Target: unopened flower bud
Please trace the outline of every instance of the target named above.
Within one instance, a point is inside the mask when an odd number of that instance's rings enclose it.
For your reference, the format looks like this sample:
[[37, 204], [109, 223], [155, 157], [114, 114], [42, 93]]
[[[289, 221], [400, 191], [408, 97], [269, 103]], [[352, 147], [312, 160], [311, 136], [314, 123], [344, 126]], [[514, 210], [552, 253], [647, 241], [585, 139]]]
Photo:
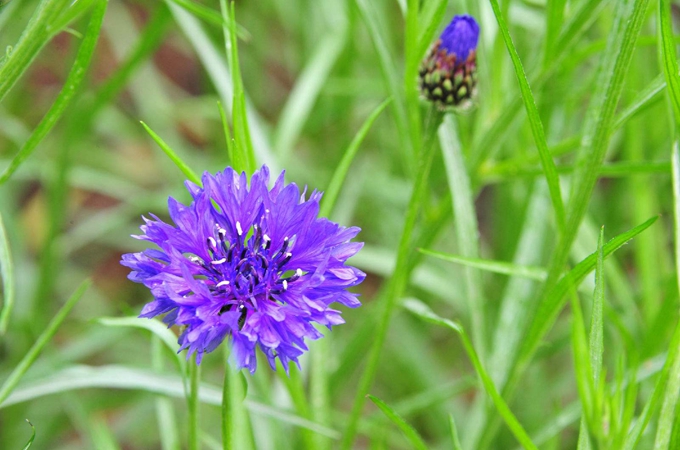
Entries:
[[421, 64], [419, 72], [419, 87], [423, 96], [441, 109], [465, 109], [472, 105], [472, 100], [475, 95], [477, 78], [476, 67], [476, 51], [479, 35], [479, 26], [474, 18], [468, 15], [458, 15], [453, 18], [451, 22], [444, 30], [437, 41], [431, 47]]

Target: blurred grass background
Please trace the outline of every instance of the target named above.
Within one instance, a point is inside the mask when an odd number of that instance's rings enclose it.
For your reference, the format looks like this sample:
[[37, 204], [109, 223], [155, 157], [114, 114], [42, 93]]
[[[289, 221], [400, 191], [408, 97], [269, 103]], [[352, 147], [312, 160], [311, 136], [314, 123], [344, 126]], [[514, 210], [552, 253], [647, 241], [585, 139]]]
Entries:
[[[287, 180], [325, 190], [351, 141], [374, 109], [389, 97], [392, 101], [371, 126], [346, 178], [330, 218], [343, 224], [361, 226], [365, 248], [351, 261], [369, 274], [360, 288], [364, 307], [342, 313], [347, 322], [316, 343], [289, 380], [262, 364], [254, 376], [246, 375], [248, 387], [237, 448], [336, 448], [358, 418], [354, 448], [410, 448], [421, 438], [429, 448], [453, 448], [452, 423], [463, 448], [509, 449], [518, 446], [481, 384], [460, 340], [452, 330], [422, 320], [424, 303], [440, 317], [463, 323], [490, 378], [534, 443], [541, 448], [678, 448], [680, 428], [675, 410], [680, 369], [677, 365], [678, 281], [673, 234], [675, 229], [672, 151], [678, 122], [672, 107], [678, 74], [672, 26], [680, 19], [678, 8], [667, 1], [517, 0], [478, 2], [451, 0], [264, 0], [236, 2], [240, 62], [252, 140], [258, 162], [287, 172]], [[194, 171], [217, 171], [229, 164], [218, 103], [231, 107], [232, 86], [218, 1], [14, 0], [0, 4], [0, 119], [0, 214], [7, 234], [3, 242], [3, 312], [12, 296], [15, 302], [0, 340], [0, 381], [8, 377], [85, 277], [93, 283], [0, 408], [0, 448], [22, 448], [30, 436], [29, 418], [38, 430], [33, 448], [162, 449], [185, 448], [189, 423], [182, 382], [185, 367], [162, 345], [163, 329], [150, 334], [139, 320], [101, 318], [136, 316], [151, 296], [146, 289], [127, 280], [119, 255], [145, 248], [131, 237], [148, 211], [165, 218], [167, 196], [189, 203], [183, 176], [138, 123], [146, 122]], [[480, 23], [478, 102], [474, 111], [444, 120], [406, 263], [406, 312], [399, 295], [368, 391], [416, 429], [420, 437], [405, 440], [398, 425], [369, 402], [353, 416], [363, 392], [362, 375], [384, 313], [384, 285], [393, 270], [425, 133], [425, 108], [413, 96], [416, 81], [409, 78], [428, 45], [454, 14], [472, 13]], [[220, 448], [220, 408], [224, 360], [218, 350], [201, 364], [200, 440], [203, 448]], [[636, 238], [605, 260], [596, 258], [601, 225], [606, 241], [658, 216], [657, 223], [624, 236]], [[563, 282], [564, 296], [550, 294], [562, 273], [593, 253], [588, 270], [596, 274]], [[532, 90], [522, 90], [502, 32], [508, 31]], [[554, 207], [554, 188], [561, 190], [566, 215]], [[554, 167], [538, 158], [543, 150], [553, 154]], [[559, 184], [544, 182], [551, 169], [559, 174]], [[420, 247], [447, 254], [439, 257], [417, 252]], [[323, 366], [314, 368], [315, 351], [323, 353]]]

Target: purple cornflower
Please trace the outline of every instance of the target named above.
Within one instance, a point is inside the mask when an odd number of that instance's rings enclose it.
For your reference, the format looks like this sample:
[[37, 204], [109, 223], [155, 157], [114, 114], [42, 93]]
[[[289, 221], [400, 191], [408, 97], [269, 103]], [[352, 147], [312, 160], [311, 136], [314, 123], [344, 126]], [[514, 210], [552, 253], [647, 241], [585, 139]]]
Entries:
[[277, 357], [287, 372], [290, 360], [299, 365], [298, 358], [306, 350], [305, 339], [318, 339], [323, 335], [313, 327], [313, 322], [330, 327], [344, 322], [339, 312], [329, 307], [334, 302], [353, 308], [360, 305], [356, 295], [346, 290], [362, 282], [366, 274], [344, 263], [362, 248], [362, 243], [349, 241], [361, 230], [356, 227], [345, 228], [325, 218], [317, 218], [322, 193], [314, 191], [307, 200], [294, 183], [284, 185], [284, 172], [269, 190], [269, 169], [265, 165], [253, 174], [248, 187], [246, 173], [239, 174], [229, 167], [215, 175], [203, 173], [202, 188], [188, 181], [186, 185], [194, 201], [187, 207], [172, 198], [168, 199], [169, 214], [176, 226], [165, 223], [153, 214], [141, 228], [143, 235], [134, 237], [155, 243], [160, 249], [147, 249], [142, 252], [123, 255], [121, 263], [132, 269], [129, 279], [147, 286], [155, 299], [143, 308], [140, 317], [149, 318], [164, 314], [165, 324], [185, 327], [179, 338], [180, 350], [188, 349], [188, 357], [195, 352], [198, 365], [204, 353], [211, 352], [227, 337], [231, 340], [233, 361], [238, 369], [245, 367], [252, 373], [256, 370], [255, 348], [259, 345], [274, 370]]
[[444, 29], [439, 38], [432, 46], [421, 64], [419, 74], [419, 86], [423, 96], [434, 103], [441, 109], [447, 109], [451, 107], [468, 107], [475, 94], [477, 78], [476, 69], [476, 52], [479, 36], [479, 26], [473, 17], [468, 15], [459, 15], [454, 17], [449, 25]]

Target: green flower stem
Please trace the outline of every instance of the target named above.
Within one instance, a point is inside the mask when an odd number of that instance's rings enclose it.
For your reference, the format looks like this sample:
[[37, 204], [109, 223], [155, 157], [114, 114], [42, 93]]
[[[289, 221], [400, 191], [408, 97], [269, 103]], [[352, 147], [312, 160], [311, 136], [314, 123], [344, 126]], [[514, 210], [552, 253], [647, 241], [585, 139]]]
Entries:
[[380, 297], [380, 301], [384, 306], [369, 355], [367, 365], [362, 375], [351, 412], [348, 425], [343, 437], [341, 448], [346, 449], [351, 448], [358, 429], [358, 424], [368, 392], [376, 373], [382, 347], [384, 343], [392, 315], [407, 285], [410, 262], [412, 236], [422, 201], [426, 194], [427, 184], [435, 152], [435, 142], [437, 130], [443, 119], [443, 114], [432, 106], [425, 135], [425, 141], [420, 153], [415, 184], [410, 198], [403, 230], [398, 248], [396, 265], [392, 277], [388, 280], [385, 295]]
[[230, 378], [230, 371], [232, 370], [227, 361], [225, 364], [225, 372], [222, 391], [222, 402], [221, 407], [222, 419], [221, 423], [222, 427], [222, 442], [224, 450], [231, 450], [234, 448], [233, 443], [233, 414], [231, 413]]
[[188, 402], [189, 427], [188, 440], [189, 440], [188, 445], [189, 450], [199, 450], [199, 395], [200, 373], [200, 366], [191, 360], [189, 365], [190, 387]]

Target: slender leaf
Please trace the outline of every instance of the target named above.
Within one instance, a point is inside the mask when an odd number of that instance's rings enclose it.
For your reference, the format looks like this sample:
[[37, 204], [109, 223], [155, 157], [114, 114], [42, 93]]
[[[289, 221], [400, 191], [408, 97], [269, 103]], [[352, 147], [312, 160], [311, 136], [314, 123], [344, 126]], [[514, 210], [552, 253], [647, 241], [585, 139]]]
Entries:
[[578, 297], [573, 291], [571, 296], [572, 314], [572, 349], [574, 357], [575, 376], [583, 413], [579, 432], [578, 449], [583, 450], [590, 449], [590, 443], [588, 429], [588, 424], [593, 423], [593, 402], [592, 369], [590, 364], [588, 346], [585, 329], [583, 315]]
[[660, 0], [659, 7], [659, 24], [658, 28], [661, 42], [663, 68], [672, 108], [674, 114], [676, 131], [680, 126], [680, 77], [678, 74], [678, 64], [676, 52], [676, 45], [673, 38], [673, 30], [671, 14], [671, 4], [670, 0]]
[[500, 261], [489, 260], [476, 258], [469, 258], [457, 255], [449, 254], [432, 250], [420, 249], [419, 251], [424, 254], [430, 256], [443, 260], [459, 264], [484, 270], [489, 272], [519, 277], [541, 281], [546, 279], [546, 271], [544, 268], [531, 266], [522, 266], [517, 264]]
[[[12, 159], [9, 165], [0, 175], [0, 185], [4, 184], [18, 168], [24, 160], [26, 160], [56, 123], [74, 98], [91, 62], [96, 46], [107, 5], [107, 1], [102, 0], [96, 6], [84, 37], [63, 88], [46, 114], [19, 151]], [[0, 100], [2, 96], [3, 66], [0, 70]]]
[[573, 341], [575, 350], [576, 366], [584, 368], [582, 373], [587, 379], [581, 381], [581, 397], [585, 413], [582, 417], [579, 438], [579, 449], [591, 449], [588, 431], [588, 427], [598, 439], [601, 447], [603, 441], [599, 401], [594, 388], [599, 385], [603, 366], [604, 340], [603, 342], [604, 324], [603, 320], [604, 308], [604, 256], [603, 252], [604, 238], [604, 227], [601, 227], [598, 241], [597, 258], [595, 273], [595, 290], [593, 296], [593, 301], [589, 341], [586, 348], [589, 352], [589, 359], [588, 364], [580, 360], [586, 357], [582, 351], [576, 352], [577, 345], [582, 343], [578, 335], [585, 334], [585, 329], [582, 330], [583, 319], [578, 298], [573, 301], [574, 321]]
[[11, 54], [0, 64], [0, 102], [29, 66], [44, 45], [49, 41], [50, 33], [50, 27], [55, 20], [68, 6], [70, 0], [43, 0], [35, 11], [19, 40], [11, 49]]
[[294, 145], [311, 113], [312, 109], [334, 66], [346, 44], [348, 35], [346, 26], [341, 25], [339, 29], [330, 29], [326, 35], [321, 39], [312, 55], [300, 74], [282, 110], [274, 136], [274, 147], [283, 162], [288, 160]]
[[55, 315], [45, 329], [40, 335], [37, 340], [10, 374], [0, 388], [0, 406], [8, 398], [21, 379], [38, 357], [44, 348], [54, 335], [71, 310], [78, 302], [87, 289], [91, 286], [91, 281], [88, 279], [81, 283], [72, 295]]
[[491, 398], [499, 413], [519, 442], [527, 449], [538, 449], [512, 412], [505, 401], [497, 390], [493, 382], [481, 363], [477, 354], [465, 331], [461, 325], [450, 320], [439, 317], [426, 304], [414, 299], [410, 299], [404, 302], [404, 307], [410, 312], [422, 319], [428, 322], [436, 325], [445, 327], [456, 332], [460, 337], [467, 353], [487, 393]]
[[419, 433], [398, 414], [384, 402], [380, 399], [374, 396], [369, 394], [368, 397], [395, 425], [397, 425], [404, 435], [415, 449], [424, 450], [428, 449], [428, 447], [423, 440]]
[[[184, 0], [170, 0], [174, 3], [191, 13], [196, 17], [200, 18], [214, 25], [222, 27], [222, 26], [231, 27], [232, 25], [229, 21], [224, 19], [220, 12], [194, 1]], [[241, 39], [248, 40], [251, 38], [250, 34], [240, 25], [236, 24], [235, 28], [237, 36]]]
[[200, 179], [192, 169], [176, 154], [172, 148], [166, 143], [142, 121], [140, 122], [146, 131], [163, 151], [188, 179], [199, 186], [202, 184]]
[[597, 259], [595, 273], [595, 290], [593, 294], [593, 304], [589, 338], [590, 356], [594, 384], [597, 385], [603, 370], [604, 336], [604, 292], [605, 288], [604, 283], [604, 255], [603, 251], [604, 241], [604, 225], [600, 230], [598, 241]]
[[8, 324], [13, 310], [15, 298], [15, 287], [14, 268], [12, 260], [9, 242], [2, 218], [0, 213], [0, 276], [2, 277], [3, 295], [3, 303], [0, 312], [0, 337], [6, 333]]
[[355, 0], [362, 18], [367, 27], [378, 56], [378, 60], [389, 96], [393, 99], [392, 110], [394, 117], [401, 144], [407, 143], [399, 147], [402, 149], [402, 160], [405, 164], [407, 169], [411, 169], [415, 151], [412, 147], [412, 143], [409, 136], [409, 124], [407, 116], [406, 106], [403, 97], [403, 92], [396, 75], [395, 65], [395, 59], [390, 50], [380, 29], [377, 17], [376, 4], [368, 0]]
[[231, 2], [231, 7], [227, 10], [226, 0], [221, 0], [220, 4], [223, 19], [230, 25], [223, 27], [227, 57], [231, 71], [233, 92], [232, 115], [234, 141], [233, 166], [239, 172], [244, 171], [251, 175], [256, 169], [256, 160], [249, 127], [245, 93], [243, 86], [238, 55], [238, 42], [236, 32], [235, 3]]
[[31, 436], [23, 448], [23, 450], [28, 450], [32, 445], [35, 439], [36, 435], [36, 430], [34, 425], [27, 419], [26, 418], [26, 422], [31, 426], [32, 432]]
[[428, 180], [434, 157], [435, 149], [434, 141], [443, 118], [440, 111], [431, 110], [432, 114], [426, 135], [427, 139], [420, 154], [416, 180], [409, 201], [404, 222], [404, 227], [400, 238], [394, 271], [385, 290], [385, 295], [381, 298], [383, 306], [378, 325], [368, 357], [368, 361], [360, 380], [356, 393], [349, 421], [342, 440], [341, 447], [346, 450], [351, 447], [358, 428], [358, 424], [365, 400], [377, 371], [381, 350], [385, 340], [394, 309], [400, 300], [407, 285], [410, 271], [409, 263], [412, 238], [422, 201], [426, 194]]
[[[233, 108], [234, 88], [232, 84], [232, 75], [224, 58], [216, 48], [213, 42], [196, 18], [182, 8], [176, 5], [170, 0], [165, 1], [181, 29], [195, 50], [202, 64], [213, 83], [220, 97], [222, 104], [226, 107]], [[270, 146], [268, 138], [261, 120], [254, 109], [246, 101], [244, 107], [246, 111], [249, 130], [251, 134], [253, 147], [257, 155], [257, 160], [266, 163], [273, 172], [279, 171], [278, 165]], [[233, 117], [234, 113], [233, 109], [229, 111]], [[238, 137], [234, 132], [234, 137]]]
[[391, 101], [391, 99], [387, 99], [374, 109], [355, 136], [343, 155], [341, 160], [334, 172], [328, 187], [325, 193], [319, 215], [323, 217], [329, 217], [333, 209], [336, 201], [352, 162], [357, 154], [361, 144], [375, 121], [385, 108]]
[[456, 426], [453, 415], [449, 415], [452, 441], [452, 446], [453, 450], [462, 450], [462, 448], [458, 435], [457, 427]]
[[[678, 322], [675, 328], [670, 344], [669, 349], [661, 374], [658, 378], [653, 392], [640, 415], [635, 423], [634, 427], [629, 432], [622, 450], [632, 450], [638, 448], [638, 444], [652, 416], [657, 410], [665, 392], [669, 378], [669, 374], [672, 370], [677, 371], [678, 358], [680, 360], [680, 322]], [[663, 440], [665, 432], [664, 430], [661, 437]], [[677, 376], [677, 372], [673, 375]]]
[[[663, 403], [661, 409], [654, 448], [659, 450], [669, 448], [674, 424], [676, 421], [678, 399], [680, 392], [680, 357], [678, 357], [676, 348], [669, 351], [669, 371], [668, 380], [663, 398]], [[680, 286], [680, 158], [677, 140], [673, 147], [672, 156], [673, 169], [672, 174], [673, 194], [674, 216], [674, 245], [676, 265], [676, 277], [679, 288]], [[661, 7], [667, 6], [670, 12], [670, 5], [664, 5], [663, 1]], [[675, 360], [670, 359], [675, 353]], [[677, 69], [673, 76], [677, 77]], [[667, 14], [662, 11], [661, 16]]]
[[[453, 213], [456, 218], [456, 242], [462, 256], [473, 259], [479, 259], [479, 234], [474, 199], [462, 152], [461, 146], [458, 136], [457, 125], [452, 115], [448, 115], [439, 131], [439, 138], [451, 196]], [[482, 359], [486, 359], [485, 336], [485, 300], [481, 289], [482, 281], [479, 272], [472, 267], [466, 266], [464, 270], [464, 276], [467, 308], [470, 315], [473, 329], [473, 337]]]
[[420, 58], [422, 58], [430, 45], [433, 43], [435, 33], [446, 13], [446, 9], [448, 2], [447, 0], [431, 0], [426, 2], [420, 16], [420, 23], [419, 27], [421, 31], [419, 41], [418, 54]]
[[[615, 108], [621, 93], [624, 75], [629, 67], [635, 42], [641, 27], [648, 0], [634, 2], [632, 13], [630, 9], [632, 1], [626, 0], [617, 5], [617, 12], [614, 31], [610, 36], [606, 53], [599, 70], [599, 76], [594, 95], [588, 110], [581, 150], [577, 162], [578, 168], [575, 173], [570, 198], [568, 221], [565, 234], [559, 236], [557, 246], [551, 260], [548, 276], [541, 302], [535, 315], [514, 368], [509, 385], [513, 388], [519, 374], [525, 370], [540, 341], [554, 323], [563, 304], [562, 299], [572, 284], [578, 281], [588, 272], [594, 268], [596, 256], [592, 255], [577, 265], [566, 277], [559, 278], [567, 262], [570, 249], [589, 202], [594, 185], [608, 145]], [[604, 251], [606, 256], [621, 244], [651, 225], [657, 218], [653, 218], [641, 225], [613, 239], [605, 247]]]
[[564, 232], [566, 220], [566, 215], [556, 168], [549, 151], [542, 122], [524, 69], [511, 38], [507, 24], [502, 14], [497, 0], [490, 0], [498, 25], [512, 61], [519, 84], [520, 89], [531, 127], [535, 142], [546, 178], [560, 234]]
[[[157, 320], [142, 319], [137, 317], [123, 317], [119, 318], [111, 317], [103, 317], [98, 319], [98, 322], [105, 326], [114, 327], [128, 327], [145, 329], [149, 331], [155, 336], [160, 339], [163, 344], [168, 348], [175, 357], [175, 362], [183, 377], [187, 377], [187, 366], [184, 357], [179, 354], [179, 346], [177, 342], [177, 336], [161, 322]], [[188, 392], [188, 385], [184, 387]]]
[[[535, 320], [532, 324], [524, 340], [520, 352], [520, 358], [527, 358], [534, 353], [542, 338], [548, 331], [556, 319], [564, 303], [563, 299], [570, 289], [575, 288], [583, 279], [589, 273], [595, 268], [597, 260], [597, 252], [588, 256], [567, 273], [560, 280], [546, 296], [546, 301], [540, 305]], [[621, 247], [631, 239], [652, 225], [659, 217], [654, 217], [638, 226], [613, 238], [603, 248], [603, 254], [605, 258]]]

